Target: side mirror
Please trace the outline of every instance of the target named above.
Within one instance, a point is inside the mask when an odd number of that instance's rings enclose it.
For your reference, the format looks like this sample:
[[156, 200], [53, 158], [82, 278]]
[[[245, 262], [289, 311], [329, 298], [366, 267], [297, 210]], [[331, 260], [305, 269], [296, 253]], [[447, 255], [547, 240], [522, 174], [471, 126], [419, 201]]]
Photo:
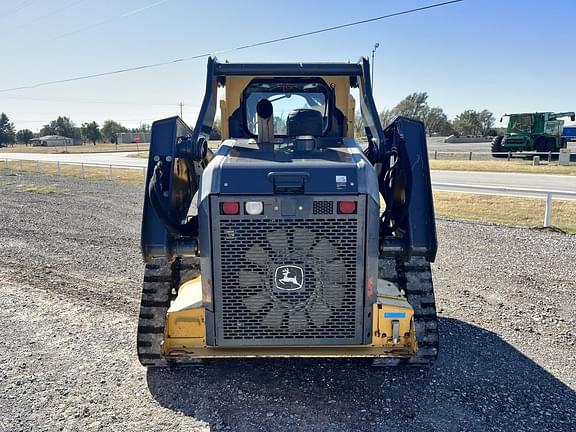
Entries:
[[576, 115], [574, 114], [573, 113], [570, 117], [571, 121], [575, 121], [576, 119]]

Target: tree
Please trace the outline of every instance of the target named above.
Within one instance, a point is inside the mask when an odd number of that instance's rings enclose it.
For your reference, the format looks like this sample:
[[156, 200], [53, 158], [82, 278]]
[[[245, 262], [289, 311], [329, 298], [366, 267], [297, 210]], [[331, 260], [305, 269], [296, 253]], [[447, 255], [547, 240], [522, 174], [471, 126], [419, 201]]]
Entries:
[[381, 123], [384, 128], [389, 125], [396, 116], [394, 109], [390, 110], [391, 109], [383, 109], [385, 110], [381, 111], [379, 115]]
[[90, 123], [84, 123], [81, 128], [82, 135], [85, 140], [91, 141], [96, 146], [96, 141], [100, 140], [102, 136], [99, 125], [94, 121]]
[[10, 122], [8, 117], [3, 111], [0, 115], [0, 148], [4, 145], [13, 144], [15, 141], [15, 129], [13, 123]]
[[495, 122], [495, 118], [492, 112], [489, 111], [485, 109], [479, 113], [479, 120], [482, 126], [482, 132], [483, 136], [490, 135], [490, 131], [492, 128]]
[[[286, 134], [286, 121], [280, 116], [274, 116], [274, 133], [277, 134]], [[219, 126], [221, 129], [221, 126], [219, 122]]]
[[221, 140], [221, 123], [220, 118], [216, 118], [214, 121], [209, 138], [211, 140]]
[[415, 92], [408, 96], [400, 102], [392, 110], [395, 116], [402, 116], [422, 121], [424, 122], [429, 111], [429, 107], [427, 102], [428, 96], [427, 92], [420, 92], [422, 93]]
[[454, 129], [461, 135], [481, 135], [483, 128], [482, 123], [480, 119], [480, 113], [474, 110], [466, 110], [454, 118], [453, 125]]
[[43, 126], [40, 132], [40, 136], [49, 135], [57, 135], [77, 139], [81, 137], [80, 129], [66, 116], [59, 116], [57, 119], [52, 121], [48, 124]]
[[428, 110], [425, 120], [426, 128], [430, 137], [434, 134], [443, 135], [450, 135], [452, 132], [452, 127], [447, 117], [442, 108], [438, 107], [434, 107]]
[[363, 119], [360, 111], [358, 109], [355, 113], [354, 124], [354, 137], [360, 139], [365, 138], [366, 133], [365, 130]]
[[147, 133], [151, 132], [151, 127], [150, 125], [146, 123], [142, 123], [139, 127], [135, 128], [131, 128], [129, 131], [133, 133]]
[[101, 134], [106, 142], [107, 141], [112, 143], [117, 144], [118, 136], [119, 133], [124, 133], [128, 132], [128, 129], [119, 123], [112, 120], [106, 120], [103, 124], [101, 130]]
[[33, 133], [31, 130], [27, 129], [21, 129], [23, 130], [19, 130], [16, 134], [16, 139], [18, 143], [20, 143], [28, 145], [30, 141], [33, 137]]
[[418, 120], [425, 122], [430, 109], [427, 102], [428, 96], [426, 92], [416, 92], [409, 95], [401, 101], [392, 109], [386, 109], [380, 112], [380, 119], [383, 127], [385, 127], [392, 122], [393, 119], [398, 116], [402, 116]]

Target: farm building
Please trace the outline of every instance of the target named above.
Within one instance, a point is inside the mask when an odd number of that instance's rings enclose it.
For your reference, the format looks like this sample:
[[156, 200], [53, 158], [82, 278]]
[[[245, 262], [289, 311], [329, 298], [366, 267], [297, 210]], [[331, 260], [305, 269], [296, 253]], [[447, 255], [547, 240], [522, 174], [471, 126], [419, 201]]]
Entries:
[[118, 133], [118, 144], [135, 143], [150, 143], [151, 133], [147, 132], [143, 133]]
[[72, 138], [55, 135], [48, 135], [41, 137], [37, 138], [33, 138], [30, 142], [32, 146], [43, 146], [47, 147], [64, 146], [70, 146], [74, 145], [74, 141]]

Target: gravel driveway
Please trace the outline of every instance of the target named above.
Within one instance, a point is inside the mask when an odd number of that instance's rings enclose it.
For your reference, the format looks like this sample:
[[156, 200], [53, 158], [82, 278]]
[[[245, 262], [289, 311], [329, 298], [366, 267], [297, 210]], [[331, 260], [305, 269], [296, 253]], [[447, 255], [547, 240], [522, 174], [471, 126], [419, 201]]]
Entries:
[[197, 370], [147, 371], [139, 365], [134, 351], [142, 268], [138, 247], [142, 186], [54, 177], [0, 176], [0, 431], [202, 431], [207, 430], [374, 431], [576, 431], [576, 237], [545, 232], [439, 220], [440, 253], [433, 267], [440, 316], [441, 352], [438, 362], [429, 370], [373, 369], [361, 361], [222, 361]]

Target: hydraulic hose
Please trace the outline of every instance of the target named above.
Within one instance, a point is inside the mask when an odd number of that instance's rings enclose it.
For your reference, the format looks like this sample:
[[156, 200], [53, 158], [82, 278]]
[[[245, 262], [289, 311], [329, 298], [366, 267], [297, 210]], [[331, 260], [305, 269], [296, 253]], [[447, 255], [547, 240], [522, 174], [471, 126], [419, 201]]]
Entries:
[[165, 199], [163, 195], [165, 191], [163, 185], [162, 178], [164, 175], [162, 168], [162, 161], [158, 161], [154, 168], [148, 187], [148, 197], [152, 207], [167, 231], [176, 236], [181, 237], [196, 237], [198, 233], [198, 226], [196, 218], [192, 218], [184, 224], [176, 220], [164, 203]]
[[[395, 231], [408, 214], [408, 209], [411, 197], [411, 174], [408, 157], [405, 146], [395, 142], [394, 141], [389, 157], [392, 161], [382, 180], [384, 184], [383, 192], [383, 197], [386, 204], [386, 209], [383, 222], [389, 232]], [[395, 134], [403, 143], [403, 134], [396, 126]]]

